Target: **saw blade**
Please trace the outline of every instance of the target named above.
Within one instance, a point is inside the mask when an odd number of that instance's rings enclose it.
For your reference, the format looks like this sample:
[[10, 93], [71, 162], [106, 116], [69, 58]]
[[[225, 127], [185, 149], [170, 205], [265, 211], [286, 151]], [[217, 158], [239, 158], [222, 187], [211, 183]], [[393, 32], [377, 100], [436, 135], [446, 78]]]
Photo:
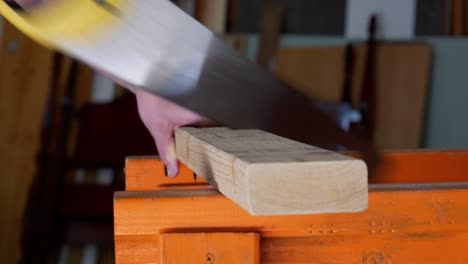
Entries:
[[3, 1], [0, 5], [0, 10], [4, 16], [33, 38], [45, 45], [55, 48], [96, 68], [125, 84], [144, 89], [193, 111], [201, 114], [222, 125], [240, 129], [249, 128], [265, 130], [288, 138], [326, 148], [332, 148], [339, 145], [370, 154], [371, 148], [367, 142], [342, 130], [333, 118], [313, 104], [314, 99], [301, 94], [271, 73], [244, 57], [197, 21], [168, 0], [54, 0], [53, 4], [38, 7], [23, 13], [12, 11]]

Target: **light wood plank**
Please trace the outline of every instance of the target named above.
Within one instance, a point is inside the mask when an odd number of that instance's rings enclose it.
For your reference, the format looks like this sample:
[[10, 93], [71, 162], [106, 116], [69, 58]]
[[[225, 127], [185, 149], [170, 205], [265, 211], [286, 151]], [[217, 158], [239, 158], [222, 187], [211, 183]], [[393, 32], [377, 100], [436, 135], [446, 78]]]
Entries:
[[177, 154], [180, 160], [195, 172], [244, 209], [253, 215], [272, 215], [305, 214], [332, 212], [353, 212], [365, 210], [367, 206], [367, 168], [363, 161], [280, 137], [263, 131], [255, 130], [233, 130], [226, 128], [181, 128], [176, 131]]

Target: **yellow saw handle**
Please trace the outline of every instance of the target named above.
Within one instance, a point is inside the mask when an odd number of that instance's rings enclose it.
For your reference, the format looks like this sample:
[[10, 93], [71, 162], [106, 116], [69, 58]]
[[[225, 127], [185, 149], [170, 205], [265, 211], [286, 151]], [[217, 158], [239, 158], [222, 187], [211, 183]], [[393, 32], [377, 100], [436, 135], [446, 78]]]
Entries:
[[85, 41], [91, 41], [110, 28], [119, 24], [118, 12], [127, 7], [130, 0], [109, 0], [105, 1], [95, 0], [54, 0], [50, 2], [26, 11], [19, 10], [15, 10], [8, 5], [5, 1], [0, 1], [0, 14], [16, 27], [28, 36], [48, 48], [59, 49], [58, 42], [63, 43], [63, 40], [80, 42]]

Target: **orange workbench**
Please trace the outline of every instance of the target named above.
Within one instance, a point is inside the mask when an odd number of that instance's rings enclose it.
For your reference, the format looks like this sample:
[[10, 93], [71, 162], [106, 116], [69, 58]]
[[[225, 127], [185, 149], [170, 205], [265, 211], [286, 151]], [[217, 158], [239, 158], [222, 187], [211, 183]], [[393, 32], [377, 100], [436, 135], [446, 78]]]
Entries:
[[231, 264], [238, 263], [295, 263], [468, 263], [468, 151], [419, 151], [414, 152], [388, 152], [383, 154], [382, 164], [376, 176], [370, 179], [369, 208], [364, 212], [357, 213], [259, 217], [252, 216], [212, 188], [185, 167], [178, 178], [171, 179], [164, 176], [164, 164], [153, 157], [128, 158], [126, 166], [126, 190], [115, 194], [114, 208], [116, 264], [139, 263], [209, 263]]

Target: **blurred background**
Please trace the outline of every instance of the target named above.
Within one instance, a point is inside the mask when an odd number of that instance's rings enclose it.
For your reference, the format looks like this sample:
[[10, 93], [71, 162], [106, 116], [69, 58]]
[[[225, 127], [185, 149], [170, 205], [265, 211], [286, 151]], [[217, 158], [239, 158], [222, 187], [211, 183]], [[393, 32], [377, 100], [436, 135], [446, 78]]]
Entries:
[[[181, 8], [204, 24], [245, 56], [270, 70], [305, 93], [336, 102], [349, 101], [355, 106], [368, 105], [375, 122], [369, 138], [379, 150], [404, 149], [468, 149], [468, 38], [468, 1], [461, 0], [174, 0]], [[79, 62], [35, 44], [3, 19], [1, 23], [0, 83], [0, 258], [3, 263], [114, 263], [112, 203], [114, 191], [123, 190], [125, 157], [136, 155], [158, 155], [153, 141], [138, 117], [134, 96]]]

